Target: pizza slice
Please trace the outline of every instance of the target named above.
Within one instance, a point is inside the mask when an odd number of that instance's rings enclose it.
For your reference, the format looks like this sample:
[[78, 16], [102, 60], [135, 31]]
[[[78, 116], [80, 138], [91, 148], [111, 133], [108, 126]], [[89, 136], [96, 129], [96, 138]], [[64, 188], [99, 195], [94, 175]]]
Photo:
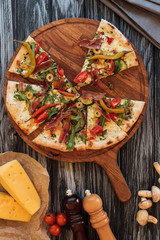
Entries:
[[70, 81], [68, 80], [64, 74], [64, 70], [57, 65], [54, 59], [52, 59], [50, 55], [41, 47], [42, 40], [41, 40], [37, 42], [30, 36], [26, 39], [26, 42], [18, 42], [22, 44], [22, 45], [11, 66], [9, 70], [10, 72], [18, 74], [26, 78], [28, 77], [33, 79], [42, 81], [51, 82], [54, 84], [54, 88], [58, 89], [64, 94], [74, 97], [74, 95], [78, 93], [77, 92]]
[[110, 117], [109, 115], [102, 110], [98, 103], [95, 103], [87, 107], [87, 149], [100, 149], [108, 147], [117, 143], [123, 140], [127, 135]]
[[53, 88], [53, 84], [46, 84], [42, 86], [32, 84], [32, 85], [28, 84], [9, 81], [7, 87], [7, 91], [6, 104], [7, 108], [13, 119], [20, 128], [28, 135], [39, 127], [39, 125], [50, 120], [53, 117], [59, 112], [61, 108], [65, 107], [66, 104], [76, 98], [72, 96], [66, 96], [62, 94], [56, 89]]
[[93, 40], [83, 40], [79, 42], [79, 46], [89, 48], [89, 50], [83, 65], [81, 73], [80, 73], [75, 77], [74, 82], [78, 84], [78, 88], [82, 87], [95, 81], [99, 79], [108, 77], [126, 69], [133, 67], [138, 65], [137, 57], [133, 48], [131, 44], [127, 38], [113, 25], [105, 20], [102, 19]]
[[128, 132], [131, 127], [132, 127], [139, 117], [143, 110], [145, 103], [144, 101], [137, 101], [129, 99], [113, 98], [107, 98], [105, 95], [104, 98], [100, 100], [101, 107], [108, 113], [110, 117], [123, 131]]
[[82, 103], [81, 99], [79, 99], [74, 102], [67, 110], [59, 112], [57, 116], [47, 123], [43, 132], [38, 135], [33, 141], [35, 143], [39, 145], [56, 149], [62, 151], [71, 151], [75, 149], [80, 150], [85, 150], [86, 148], [86, 130], [87, 132], [86, 125], [86, 108], [85, 104]]

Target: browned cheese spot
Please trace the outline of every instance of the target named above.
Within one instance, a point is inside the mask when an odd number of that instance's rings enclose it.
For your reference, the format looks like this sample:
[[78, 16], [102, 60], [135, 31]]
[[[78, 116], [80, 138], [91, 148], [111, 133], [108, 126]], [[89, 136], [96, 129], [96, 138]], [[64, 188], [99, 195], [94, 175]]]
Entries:
[[108, 23], [109, 26], [113, 29], [115, 29], [115, 27]]
[[88, 145], [90, 146], [88, 147], [90, 147], [94, 146], [93, 145], [92, 141], [91, 143], [90, 141]]

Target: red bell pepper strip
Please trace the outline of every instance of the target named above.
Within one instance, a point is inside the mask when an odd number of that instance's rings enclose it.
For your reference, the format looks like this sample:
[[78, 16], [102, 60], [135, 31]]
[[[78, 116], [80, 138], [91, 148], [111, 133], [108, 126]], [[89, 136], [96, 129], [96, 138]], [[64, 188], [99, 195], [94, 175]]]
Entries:
[[111, 104], [112, 108], [117, 108], [115, 107], [119, 106], [120, 102], [121, 104], [121, 99], [119, 98], [114, 98], [113, 100], [112, 98]]
[[36, 123], [40, 123], [44, 121], [48, 118], [48, 116], [47, 112], [43, 111], [45, 112], [43, 112], [39, 115], [37, 117], [34, 121]]
[[81, 72], [74, 78], [74, 82], [77, 83], [81, 83], [85, 81], [87, 79], [88, 75], [88, 70], [87, 72], [86, 70]]
[[86, 130], [83, 129], [82, 132], [86, 137], [87, 135], [87, 134]]
[[63, 77], [64, 75], [64, 70], [63, 69], [58, 66], [60, 65], [57, 65], [57, 71], [59, 75], [59, 76]]
[[37, 117], [39, 115], [44, 111], [49, 108], [54, 107], [60, 104], [57, 103], [55, 104], [48, 104], [41, 107], [35, 112], [33, 113], [33, 117]]
[[109, 45], [111, 44], [114, 39], [114, 38], [106, 36], [107, 41]]
[[97, 125], [93, 127], [90, 131], [90, 132], [92, 136], [96, 136], [103, 132], [103, 130], [102, 126]]
[[74, 104], [69, 107], [70, 108], [77, 107], [76, 104]]
[[38, 53], [39, 49], [39, 48], [42, 44], [42, 39], [40, 39], [39, 41], [38, 39], [37, 45], [35, 49], [35, 55]]
[[39, 65], [43, 62], [48, 60], [49, 59], [49, 55], [45, 52], [44, 52], [40, 53], [41, 54], [37, 57], [36, 62], [37, 67]]
[[57, 89], [59, 90], [57, 91], [63, 95], [70, 97], [75, 97], [76, 95], [62, 90]]
[[109, 60], [109, 62], [111, 65], [111, 67], [110, 68], [106, 68], [106, 70], [107, 74], [111, 74], [114, 70], [115, 68], [115, 64], [113, 60]]

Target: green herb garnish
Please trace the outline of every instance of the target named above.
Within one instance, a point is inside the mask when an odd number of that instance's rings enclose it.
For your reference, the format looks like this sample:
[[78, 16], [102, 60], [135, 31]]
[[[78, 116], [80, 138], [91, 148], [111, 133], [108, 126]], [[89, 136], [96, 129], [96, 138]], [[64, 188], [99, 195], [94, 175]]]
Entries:
[[73, 150], [74, 149], [75, 141], [75, 131], [73, 127], [71, 129], [71, 134], [69, 136], [69, 142], [68, 140], [67, 148], [65, 149], [69, 150]]
[[106, 120], [104, 116], [102, 114], [100, 117], [100, 124], [99, 125], [103, 128], [105, 124]]
[[35, 57], [35, 51], [36, 45], [33, 41], [30, 45], [31, 48], [34, 55]]

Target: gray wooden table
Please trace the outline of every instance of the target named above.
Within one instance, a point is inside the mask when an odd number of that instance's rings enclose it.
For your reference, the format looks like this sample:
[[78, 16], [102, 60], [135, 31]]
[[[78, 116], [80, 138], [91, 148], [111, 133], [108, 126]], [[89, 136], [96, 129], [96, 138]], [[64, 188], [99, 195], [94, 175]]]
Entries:
[[[153, 162], [160, 160], [160, 125], [159, 121], [160, 113], [160, 51], [147, 40], [112, 11], [104, 5], [98, 0], [0, 0], [0, 44], [1, 48], [0, 69], [0, 151], [5, 152], [9, 150], [26, 153], [40, 162], [43, 166], [47, 168], [51, 176], [50, 193], [50, 201], [49, 210], [53, 211], [56, 213], [62, 211], [62, 200], [65, 194], [65, 189], [70, 188], [83, 198], [85, 189], [89, 189], [93, 192], [99, 194], [103, 200], [104, 208], [107, 212], [110, 218], [110, 225], [115, 235], [118, 240], [160, 240], [160, 224], [154, 225], [151, 223], [144, 227], [140, 227], [135, 219], [138, 206], [137, 190], [142, 189], [150, 189], [152, 185], [156, 182], [158, 177], [153, 168]], [[30, 34], [34, 30], [50, 22], [60, 19], [61, 18], [79, 17], [92, 18], [98, 20], [104, 18], [117, 26], [134, 45], [140, 54], [143, 60], [147, 70], [149, 82], [149, 101], [147, 111], [142, 124], [136, 133], [128, 143], [119, 151], [118, 162], [122, 172], [131, 190], [132, 194], [131, 200], [126, 203], [121, 203], [117, 198], [103, 169], [99, 166], [93, 163], [72, 164], [60, 162], [48, 159], [42, 155], [39, 154], [25, 144], [15, 131], [10, 122], [5, 109], [3, 95], [3, 83], [5, 71], [12, 56], [15, 49], [12, 39], [17, 39], [22, 40]], [[58, 239], [69, 240], [73, 240], [71, 230], [67, 227], [62, 229], [62, 233]], [[95, 231], [91, 227], [88, 220], [87, 230], [89, 240], [99, 239]], [[160, 220], [160, 204], [158, 203], [148, 211]], [[56, 239], [52, 236], [51, 239]]]

